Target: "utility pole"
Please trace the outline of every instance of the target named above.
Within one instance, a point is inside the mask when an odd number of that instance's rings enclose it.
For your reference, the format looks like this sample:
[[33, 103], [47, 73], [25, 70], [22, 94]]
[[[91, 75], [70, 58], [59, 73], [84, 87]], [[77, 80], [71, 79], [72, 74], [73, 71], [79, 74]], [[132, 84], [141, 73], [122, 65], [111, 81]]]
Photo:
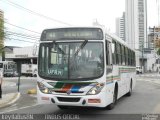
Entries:
[[157, 11], [158, 17], [158, 26], [160, 26], [160, 19], [159, 10], [160, 10], [159, 6], [160, 8], [159, 4], [159, 0], [156, 0], [157, 8], [158, 13]]
[[142, 60], [141, 63], [142, 73], [144, 73], [144, 42], [143, 40], [141, 47]]

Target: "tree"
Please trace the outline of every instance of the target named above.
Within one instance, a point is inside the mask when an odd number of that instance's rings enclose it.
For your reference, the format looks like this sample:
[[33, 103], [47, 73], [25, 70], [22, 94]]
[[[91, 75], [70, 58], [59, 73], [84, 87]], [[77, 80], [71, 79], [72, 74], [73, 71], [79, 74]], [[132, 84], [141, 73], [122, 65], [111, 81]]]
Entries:
[[157, 53], [157, 55], [160, 55], [160, 48], [158, 48]]
[[0, 50], [3, 46], [4, 40], [3, 42], [5, 34], [4, 31], [4, 22], [1, 18], [0, 21]]
[[3, 60], [4, 58], [4, 49], [3, 51], [4, 45], [4, 39], [6, 35], [5, 34], [4, 27], [4, 23], [3, 19], [0, 18], [0, 57], [1, 55]]

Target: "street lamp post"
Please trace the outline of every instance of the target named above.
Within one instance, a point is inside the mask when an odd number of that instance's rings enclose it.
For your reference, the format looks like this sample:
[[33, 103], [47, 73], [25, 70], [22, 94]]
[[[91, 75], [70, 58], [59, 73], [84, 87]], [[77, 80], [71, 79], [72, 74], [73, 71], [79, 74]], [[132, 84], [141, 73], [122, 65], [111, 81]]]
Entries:
[[144, 74], [144, 50], [143, 52], [144, 47], [143, 42], [141, 48], [142, 46], [141, 54], [142, 52], [142, 58], [141, 65], [142, 71]]
[[21, 62], [18, 62], [17, 67], [18, 71], [17, 69], [18, 73], [18, 83], [17, 81], [18, 88], [18, 92], [20, 92], [20, 82], [21, 70]]

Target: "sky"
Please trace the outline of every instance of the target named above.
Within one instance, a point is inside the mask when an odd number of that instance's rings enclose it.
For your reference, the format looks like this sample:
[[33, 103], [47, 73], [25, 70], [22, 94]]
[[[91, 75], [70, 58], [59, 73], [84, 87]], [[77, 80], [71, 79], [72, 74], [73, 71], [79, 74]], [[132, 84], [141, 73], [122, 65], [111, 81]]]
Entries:
[[[115, 32], [115, 20], [117, 17], [121, 17], [123, 13], [125, 10], [125, 0], [0, 0], [0, 9], [4, 11], [5, 25], [6, 30], [11, 32], [13, 34], [9, 35], [9, 39], [5, 40], [5, 45], [16, 46], [30, 46], [34, 44], [35, 41], [39, 39], [40, 34], [35, 33], [31, 32], [15, 27], [16, 26], [22, 27], [36, 32], [41, 33], [44, 29], [49, 28], [63, 27], [74, 26], [92, 26], [93, 22], [96, 20], [101, 24], [105, 26], [107, 30], [108, 30], [113, 33]], [[152, 27], [156, 25], [158, 20], [157, 16], [156, 0], [148, 0], [148, 26]], [[32, 36], [32, 40], [26, 39], [21, 37], [17, 37], [16, 38], [15, 33], [19, 33]], [[31, 11], [35, 11], [37, 15], [38, 14], [45, 15], [41, 17], [36, 15]], [[32, 42], [34, 42], [32, 43], [21, 41], [17, 41], [19, 40], [26, 40]], [[26, 10], [27, 9], [23, 9], [26, 8], [30, 10], [32, 10], [30, 11]], [[19, 6], [15, 5], [16, 4], [21, 5]], [[21, 8], [20, 6], [22, 6], [25, 8]], [[46, 19], [45, 17], [50, 17]], [[14, 37], [13, 35], [14, 32]]]

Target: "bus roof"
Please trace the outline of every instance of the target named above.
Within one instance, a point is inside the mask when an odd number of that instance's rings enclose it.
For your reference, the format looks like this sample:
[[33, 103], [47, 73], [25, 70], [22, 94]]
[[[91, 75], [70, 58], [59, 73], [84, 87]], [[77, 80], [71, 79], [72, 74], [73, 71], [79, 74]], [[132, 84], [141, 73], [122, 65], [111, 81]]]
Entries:
[[122, 44], [134, 51], [134, 49], [128, 46], [130, 45], [126, 44], [128, 43], [124, 41], [116, 35], [108, 32], [105, 32], [106, 37], [110, 38], [108, 39], [110, 40], [115, 39], [113, 40], [117, 41]]

